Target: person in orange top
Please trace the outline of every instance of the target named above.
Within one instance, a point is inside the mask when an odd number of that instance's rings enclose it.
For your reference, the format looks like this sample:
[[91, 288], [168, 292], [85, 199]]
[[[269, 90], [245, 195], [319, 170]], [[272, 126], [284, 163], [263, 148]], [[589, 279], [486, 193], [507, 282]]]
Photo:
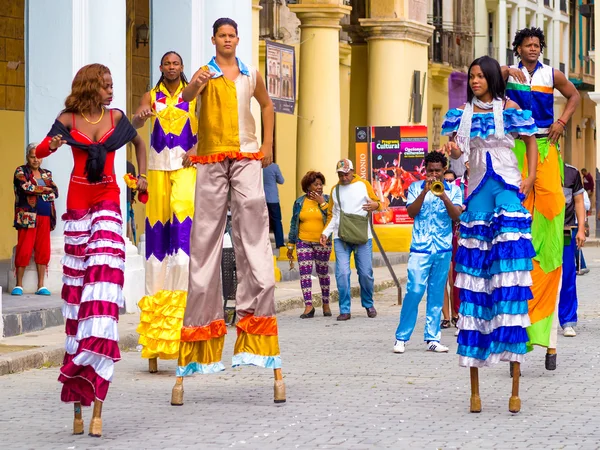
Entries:
[[329, 240], [325, 245], [321, 245], [319, 241], [327, 221], [328, 195], [323, 194], [323, 187], [326, 179], [322, 173], [314, 171], [308, 171], [302, 179], [301, 186], [305, 194], [298, 198], [294, 204], [288, 239], [288, 259], [293, 260], [294, 246], [296, 249], [300, 274], [300, 282], [306, 308], [300, 318], [304, 319], [314, 317], [315, 309], [312, 303], [312, 273], [314, 264], [318, 276], [322, 294], [323, 316], [332, 316], [329, 304], [330, 288], [329, 261], [332, 248]]

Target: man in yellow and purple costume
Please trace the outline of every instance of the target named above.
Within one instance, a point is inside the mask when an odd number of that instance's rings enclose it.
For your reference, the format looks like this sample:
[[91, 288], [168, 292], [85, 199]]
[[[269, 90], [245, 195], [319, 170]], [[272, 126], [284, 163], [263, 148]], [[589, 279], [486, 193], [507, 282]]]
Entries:
[[181, 56], [173, 50], [162, 56], [160, 70], [162, 74], [156, 86], [144, 95], [133, 121], [135, 127], [140, 128], [148, 118], [152, 117], [152, 129], [148, 163], [148, 182], [152, 184], [146, 206], [145, 233], [146, 237], [145, 296], [138, 302], [141, 310], [140, 324], [137, 330], [140, 335], [139, 342], [143, 347], [142, 357], [149, 359], [149, 369], [151, 373], [157, 371], [157, 359], [178, 359], [179, 345], [187, 294], [190, 253], [190, 236], [194, 207], [194, 191], [196, 172], [193, 168], [183, 168], [183, 156], [195, 153], [197, 139], [196, 100], [184, 101], [181, 94], [188, 84]]

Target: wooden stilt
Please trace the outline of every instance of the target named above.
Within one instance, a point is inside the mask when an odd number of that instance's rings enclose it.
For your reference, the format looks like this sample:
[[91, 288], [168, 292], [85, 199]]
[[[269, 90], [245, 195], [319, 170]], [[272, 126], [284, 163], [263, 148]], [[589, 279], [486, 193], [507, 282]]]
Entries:
[[274, 403], [286, 403], [286, 397], [285, 384], [282, 376], [281, 369], [274, 369], [274, 376], [275, 380], [274, 385]]
[[74, 406], [74, 411], [73, 434], [76, 435], [82, 435], [84, 432], [84, 424], [83, 420], [82, 415], [81, 403], [75, 401]]
[[470, 412], [477, 413], [481, 412], [481, 401], [479, 393], [479, 389], [478, 368], [472, 366], [470, 369], [471, 392], [470, 405]]
[[157, 358], [151, 358], [148, 360], [149, 368], [149, 373], [157, 373], [158, 371], [158, 369]]
[[183, 385], [183, 377], [177, 377], [176, 382], [172, 390], [171, 405], [175, 406], [179, 406], [183, 405], [183, 396], [184, 392]]
[[545, 366], [546, 370], [556, 370], [557, 364], [557, 355], [556, 348], [548, 348], [547, 351], [545, 359]]
[[89, 436], [96, 437], [101, 437], [102, 433], [102, 421], [101, 417], [103, 402], [97, 400], [94, 401], [93, 415], [90, 424], [89, 432]]
[[521, 408], [521, 401], [519, 397], [519, 391], [520, 369], [520, 362], [513, 362], [514, 366], [512, 388], [512, 395], [509, 400], [509, 411], [512, 413], [518, 413]]

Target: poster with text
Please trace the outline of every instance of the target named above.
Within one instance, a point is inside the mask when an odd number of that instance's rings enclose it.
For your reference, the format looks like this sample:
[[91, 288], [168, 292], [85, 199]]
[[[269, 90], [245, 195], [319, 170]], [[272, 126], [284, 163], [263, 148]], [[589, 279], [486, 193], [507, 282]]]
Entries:
[[390, 127], [371, 127], [370, 131], [371, 153], [372, 166], [371, 181], [376, 194], [384, 206], [383, 210], [373, 214], [374, 224], [410, 224], [414, 222], [408, 215], [406, 207], [408, 188], [413, 182], [425, 179], [424, 158], [427, 151], [427, 128], [423, 126], [392, 126]]
[[266, 40], [266, 83], [267, 91], [273, 102], [275, 112], [290, 114], [294, 114], [295, 104], [296, 101], [295, 96], [296, 91], [295, 86], [295, 78], [296, 74], [295, 63], [295, 51], [294, 47]]

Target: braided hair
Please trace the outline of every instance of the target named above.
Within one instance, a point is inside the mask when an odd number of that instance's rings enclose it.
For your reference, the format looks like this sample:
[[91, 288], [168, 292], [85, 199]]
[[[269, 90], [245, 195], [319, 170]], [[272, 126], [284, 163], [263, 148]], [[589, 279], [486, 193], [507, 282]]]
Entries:
[[[180, 54], [175, 51], [167, 51], [161, 58], [161, 66], [162, 66], [164, 59], [169, 55], [173, 54], [177, 56], [180, 60], [182, 67], [183, 65], [183, 60]], [[180, 74], [180, 79], [183, 84], [184, 88], [188, 83], [188, 81], [183, 71]], [[164, 75], [161, 71], [161, 76], [155, 86], [155, 89], [158, 89], [161, 83], [164, 83]]]
[[513, 51], [515, 56], [521, 58], [517, 50], [519, 46], [521, 46], [523, 42], [526, 38], [533, 38], [535, 37], [539, 39], [540, 49], [542, 53], [546, 47], [545, 37], [542, 29], [535, 27], [521, 29], [516, 33], [515, 38], [512, 44], [513, 46]]

